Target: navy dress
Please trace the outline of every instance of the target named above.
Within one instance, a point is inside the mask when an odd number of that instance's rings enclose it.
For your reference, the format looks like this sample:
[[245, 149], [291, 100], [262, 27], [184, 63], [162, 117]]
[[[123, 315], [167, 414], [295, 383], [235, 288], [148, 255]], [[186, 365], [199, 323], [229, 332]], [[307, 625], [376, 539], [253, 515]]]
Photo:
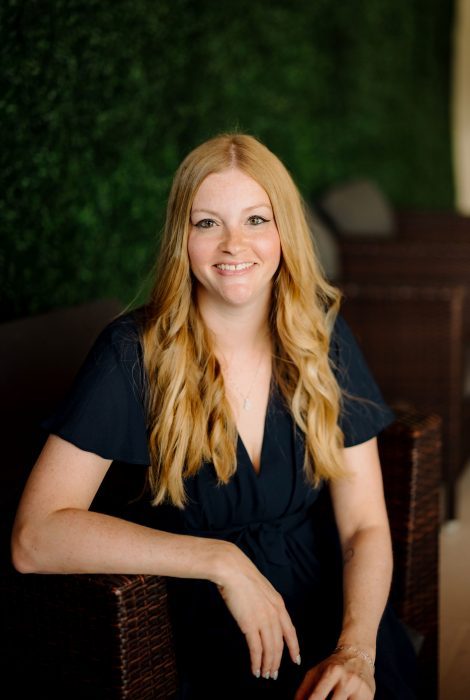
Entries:
[[[169, 589], [180, 675], [179, 698], [292, 698], [306, 671], [333, 651], [341, 628], [342, 611], [341, 554], [326, 487], [313, 488], [305, 479], [303, 468], [304, 440], [276, 386], [272, 385], [265, 422], [259, 473], [255, 471], [241, 438], [237, 445], [237, 471], [228, 484], [219, 487], [212, 463], [204, 463], [197, 475], [184, 481], [189, 501], [183, 510], [168, 505], [151, 508], [146, 497], [133, 504], [132, 519], [147, 525], [177, 533], [232, 540], [247, 554], [283, 597], [299, 638], [302, 660], [300, 668], [291, 661], [285, 649], [277, 682], [253, 677], [246, 641], [213, 583], [203, 580], [169, 578]], [[113, 321], [98, 336], [68, 394], [55, 413], [42, 422], [43, 429], [131, 470], [133, 466], [150, 464], [144, 404], [146, 381], [139, 338], [137, 309]], [[331, 362], [345, 397], [340, 420], [347, 448], [376, 436], [393, 418], [344, 319], [338, 317], [331, 343]], [[414, 656], [411, 642], [388, 605], [379, 628], [376, 668], [377, 698], [413, 699]]]

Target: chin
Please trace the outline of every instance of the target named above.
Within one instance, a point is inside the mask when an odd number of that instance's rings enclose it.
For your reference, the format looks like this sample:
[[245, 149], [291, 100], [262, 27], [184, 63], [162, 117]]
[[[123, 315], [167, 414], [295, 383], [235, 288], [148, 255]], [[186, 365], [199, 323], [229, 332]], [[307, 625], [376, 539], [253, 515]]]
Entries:
[[221, 301], [229, 303], [243, 303], [253, 298], [254, 291], [251, 285], [238, 283], [239, 284], [233, 284], [215, 285], [212, 289], [212, 294], [219, 297]]
[[239, 306], [243, 306], [251, 303], [254, 301], [254, 297], [250, 294], [239, 294], [235, 295], [223, 295], [223, 302], [230, 305], [235, 307]]
[[270, 299], [271, 288], [253, 288], [253, 286], [248, 284], [235, 284], [222, 287], [214, 287], [213, 285], [211, 289], [206, 288], [206, 299], [212, 298], [212, 304], [235, 308], [239, 307], [252, 306], [257, 304], [264, 306], [267, 300]]

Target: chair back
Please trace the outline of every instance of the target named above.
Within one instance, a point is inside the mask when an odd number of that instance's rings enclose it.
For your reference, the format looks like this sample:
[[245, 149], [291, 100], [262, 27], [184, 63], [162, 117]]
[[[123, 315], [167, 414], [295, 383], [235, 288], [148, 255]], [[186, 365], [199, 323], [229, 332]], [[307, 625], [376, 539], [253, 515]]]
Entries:
[[96, 337], [106, 324], [123, 311], [123, 305], [117, 298], [104, 298], [66, 308], [60, 308], [41, 314], [6, 322], [0, 325], [0, 394], [3, 398], [0, 407], [0, 423], [2, 434], [2, 468], [0, 472], [0, 511], [8, 517], [2, 519], [0, 539], [0, 563], [9, 565], [9, 540], [13, 515], [26, 479], [47, 437], [38, 425], [56, 406], [63, 397]]

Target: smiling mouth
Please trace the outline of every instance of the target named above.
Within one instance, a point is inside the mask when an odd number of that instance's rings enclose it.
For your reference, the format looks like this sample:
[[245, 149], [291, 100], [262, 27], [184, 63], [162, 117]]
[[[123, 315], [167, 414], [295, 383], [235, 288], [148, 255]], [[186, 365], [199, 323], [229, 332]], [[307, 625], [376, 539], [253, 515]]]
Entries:
[[254, 266], [255, 262], [243, 262], [245, 263], [231, 264], [219, 264], [215, 265], [216, 268], [223, 271], [239, 271], [248, 269]]

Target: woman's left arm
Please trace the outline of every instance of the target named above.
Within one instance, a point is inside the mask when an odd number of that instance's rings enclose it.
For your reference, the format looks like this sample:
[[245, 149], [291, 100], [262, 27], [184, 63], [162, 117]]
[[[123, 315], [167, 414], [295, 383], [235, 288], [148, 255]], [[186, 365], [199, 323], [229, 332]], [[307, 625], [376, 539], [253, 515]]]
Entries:
[[294, 700], [324, 700], [331, 695], [332, 700], [370, 700], [374, 697], [375, 687], [372, 663], [375, 659], [376, 639], [379, 624], [389, 595], [393, 563], [390, 531], [384, 497], [381, 469], [376, 437], [364, 443], [344, 449], [344, 461], [350, 477], [330, 483], [331, 496], [343, 554], [343, 589], [344, 607], [342, 631], [338, 643], [343, 649], [329, 657], [308, 672]]

